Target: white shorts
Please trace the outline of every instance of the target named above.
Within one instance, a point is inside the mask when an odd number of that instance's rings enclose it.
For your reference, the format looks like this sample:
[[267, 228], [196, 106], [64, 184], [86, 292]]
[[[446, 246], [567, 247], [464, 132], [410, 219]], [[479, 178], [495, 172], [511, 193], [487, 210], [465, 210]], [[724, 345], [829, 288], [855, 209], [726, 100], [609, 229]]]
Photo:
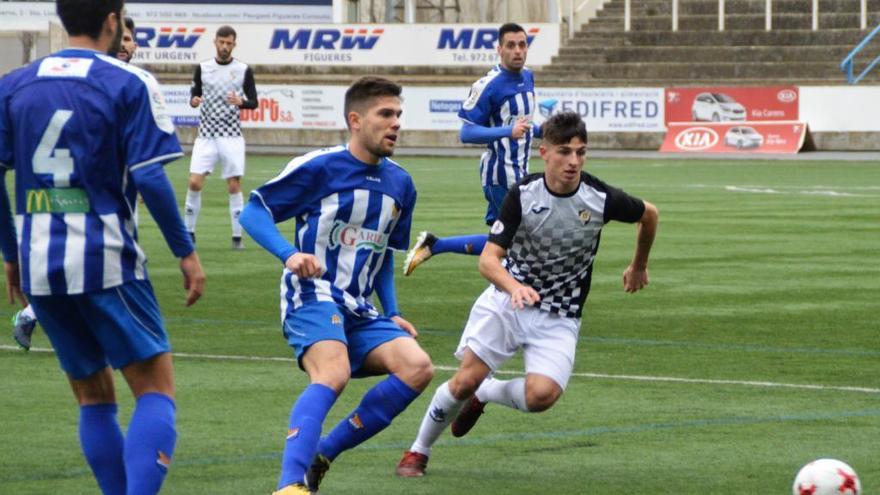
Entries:
[[190, 173], [206, 175], [213, 172], [215, 164], [219, 161], [222, 166], [222, 178], [239, 177], [244, 175], [245, 167], [245, 142], [242, 136], [236, 137], [196, 138], [193, 146], [190, 169]]
[[564, 390], [572, 372], [581, 319], [561, 316], [532, 307], [516, 310], [512, 308], [509, 295], [491, 285], [482, 293], [474, 304], [455, 355], [460, 361], [464, 356], [465, 348], [469, 348], [495, 373], [504, 362], [511, 358], [519, 348], [523, 349], [525, 369], [526, 373], [540, 374], [551, 378]]

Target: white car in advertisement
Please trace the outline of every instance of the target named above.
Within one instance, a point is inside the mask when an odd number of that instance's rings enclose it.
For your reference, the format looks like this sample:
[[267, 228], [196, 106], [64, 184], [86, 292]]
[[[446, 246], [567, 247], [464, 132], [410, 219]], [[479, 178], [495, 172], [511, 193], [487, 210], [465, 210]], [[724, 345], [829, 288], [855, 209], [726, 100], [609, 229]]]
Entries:
[[764, 142], [764, 137], [751, 127], [745, 126], [737, 126], [729, 129], [726, 133], [724, 139], [725, 146], [734, 147], [738, 149], [757, 148], [761, 146]]
[[692, 112], [693, 121], [712, 121], [716, 122], [725, 121], [744, 121], [746, 118], [746, 108], [728, 95], [723, 93], [717, 93], [705, 92], [697, 95], [694, 100], [692, 107]]

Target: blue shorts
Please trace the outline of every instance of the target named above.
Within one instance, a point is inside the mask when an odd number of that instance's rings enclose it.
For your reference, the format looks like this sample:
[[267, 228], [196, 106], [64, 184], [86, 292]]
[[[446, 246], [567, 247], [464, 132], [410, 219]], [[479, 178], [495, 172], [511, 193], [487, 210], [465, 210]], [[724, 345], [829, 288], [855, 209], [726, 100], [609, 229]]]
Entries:
[[72, 379], [84, 379], [101, 370], [109, 364], [118, 370], [132, 363], [148, 359], [158, 354], [170, 351], [170, 345], [150, 281], [135, 281], [99, 291], [73, 295], [28, 296], [40, 324], [51, 341], [63, 369]]
[[491, 226], [498, 217], [505, 197], [509, 189], [499, 185], [483, 186], [484, 195], [488, 203], [487, 212], [485, 218], [486, 225]]
[[383, 317], [374, 318], [357, 316], [338, 304], [330, 302], [314, 302], [302, 306], [287, 313], [283, 325], [283, 333], [290, 346], [294, 348], [299, 365], [302, 370], [302, 357], [310, 346], [320, 341], [334, 340], [346, 343], [351, 370], [351, 376], [355, 378], [369, 376], [374, 374], [362, 369], [367, 356], [371, 351], [380, 345], [400, 337], [412, 337], [389, 318]]

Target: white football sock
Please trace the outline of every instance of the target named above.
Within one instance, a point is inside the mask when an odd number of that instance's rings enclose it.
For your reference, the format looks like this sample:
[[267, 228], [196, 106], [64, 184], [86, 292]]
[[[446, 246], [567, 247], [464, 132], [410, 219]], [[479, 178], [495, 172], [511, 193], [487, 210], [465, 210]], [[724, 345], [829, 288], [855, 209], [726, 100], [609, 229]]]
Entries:
[[195, 233], [196, 222], [199, 215], [201, 204], [201, 192], [189, 190], [187, 192], [185, 203], [185, 213], [184, 218], [186, 227], [188, 232]]
[[229, 207], [232, 229], [232, 237], [241, 237], [242, 233], [242, 229], [240, 224], [239, 219], [243, 206], [243, 194], [240, 192], [229, 195]]
[[523, 411], [528, 411], [526, 400], [526, 391], [525, 378], [518, 378], [511, 380], [498, 380], [490, 377], [483, 381], [476, 393], [476, 398], [482, 402], [492, 402]]
[[418, 435], [410, 450], [430, 457], [431, 448], [445, 428], [453, 421], [466, 401], [458, 401], [452, 395], [449, 389], [447, 381], [440, 385], [436, 391], [421, 424]]
[[33, 309], [31, 305], [29, 303], [21, 312], [21, 316], [29, 319], [33, 319], [33, 320], [37, 319]]

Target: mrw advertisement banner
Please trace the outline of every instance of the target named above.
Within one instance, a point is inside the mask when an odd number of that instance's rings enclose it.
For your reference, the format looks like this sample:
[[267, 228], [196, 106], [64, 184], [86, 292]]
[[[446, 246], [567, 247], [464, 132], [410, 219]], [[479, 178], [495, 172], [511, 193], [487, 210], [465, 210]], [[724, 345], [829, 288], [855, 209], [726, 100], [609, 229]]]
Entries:
[[[236, 25], [238, 43], [233, 55], [248, 64], [271, 65], [351, 66], [491, 66], [498, 61], [496, 49], [498, 26], [493, 24], [248, 24]], [[213, 57], [215, 53], [213, 38], [220, 23], [144, 22], [136, 27], [135, 37], [139, 47], [133, 63], [192, 64]], [[559, 50], [559, 24], [525, 24], [529, 43], [529, 65], [534, 66], [548, 65]]]

